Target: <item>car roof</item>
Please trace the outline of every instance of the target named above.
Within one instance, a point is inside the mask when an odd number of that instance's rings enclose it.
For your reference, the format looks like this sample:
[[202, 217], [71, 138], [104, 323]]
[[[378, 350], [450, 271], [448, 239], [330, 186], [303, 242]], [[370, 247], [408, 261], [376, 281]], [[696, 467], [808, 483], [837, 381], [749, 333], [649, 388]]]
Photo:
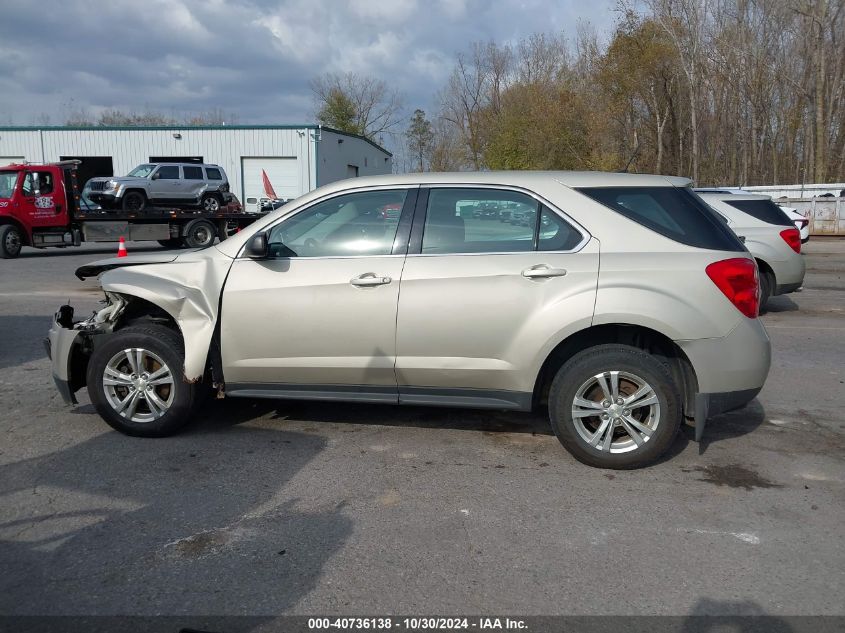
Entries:
[[528, 188], [539, 180], [546, 181], [550, 179], [555, 180], [566, 186], [575, 188], [591, 187], [687, 186], [692, 183], [689, 178], [670, 176], [590, 171], [481, 171], [477, 172], [434, 172], [365, 176], [338, 182], [338, 189], [347, 188], [354, 180], [355, 186], [362, 187], [378, 185], [433, 184], [451, 184], [470, 185], [475, 184], [524, 186]]
[[698, 192], [698, 195], [702, 197], [703, 200], [714, 199], [728, 201], [757, 200], [773, 200], [770, 196], [759, 194], [752, 194], [750, 193], [736, 194], [709, 192]]
[[147, 162], [145, 163], [139, 163], [145, 165], [168, 166], [186, 166], [209, 167], [220, 167], [216, 164], [203, 163], [191, 162]]

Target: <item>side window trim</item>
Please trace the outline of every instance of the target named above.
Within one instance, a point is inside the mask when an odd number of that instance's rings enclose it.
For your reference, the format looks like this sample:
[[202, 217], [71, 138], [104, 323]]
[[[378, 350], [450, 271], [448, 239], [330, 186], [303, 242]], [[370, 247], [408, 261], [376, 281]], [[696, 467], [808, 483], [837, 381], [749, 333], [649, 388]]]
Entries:
[[422, 241], [427, 211], [430, 187], [420, 187], [414, 211], [413, 222], [408, 250], [409, 255], [413, 254], [418, 255], [422, 253]]
[[391, 253], [391, 255], [406, 255], [408, 252], [413, 220], [419, 194], [421, 189], [417, 186], [408, 187], [408, 192], [405, 199], [401, 213], [399, 222]]
[[[539, 227], [543, 207], [547, 209], [573, 228], [582, 238], [572, 249], [560, 251], [542, 251], [546, 253], [575, 253], [583, 249], [590, 240], [592, 236], [584, 227], [549, 201], [530, 190], [514, 186], [480, 183], [453, 183], [442, 184], [421, 185], [414, 214], [412, 230], [407, 254], [423, 257], [496, 255], [512, 255], [519, 254], [523, 255], [527, 252], [538, 252], [539, 246]], [[532, 251], [507, 252], [497, 251], [475, 253], [422, 253], [422, 241], [428, 204], [429, 192], [433, 189], [458, 189], [456, 188], [486, 189], [510, 191], [524, 194], [534, 199], [537, 203], [537, 208]]]

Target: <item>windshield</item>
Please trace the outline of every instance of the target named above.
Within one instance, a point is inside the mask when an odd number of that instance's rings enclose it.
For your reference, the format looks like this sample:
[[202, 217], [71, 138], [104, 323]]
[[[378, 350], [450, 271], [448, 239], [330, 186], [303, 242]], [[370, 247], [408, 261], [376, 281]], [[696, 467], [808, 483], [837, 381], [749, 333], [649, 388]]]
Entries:
[[143, 164], [135, 168], [127, 174], [129, 177], [133, 177], [146, 178], [154, 170], [156, 166], [151, 164]]
[[17, 181], [19, 171], [0, 171], [0, 198], [11, 198], [13, 192]]

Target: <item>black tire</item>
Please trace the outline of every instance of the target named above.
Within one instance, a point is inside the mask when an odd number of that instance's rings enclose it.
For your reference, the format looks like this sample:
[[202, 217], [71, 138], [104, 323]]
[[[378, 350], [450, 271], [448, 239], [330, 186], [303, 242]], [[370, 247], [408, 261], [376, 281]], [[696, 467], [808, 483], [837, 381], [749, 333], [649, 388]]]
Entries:
[[202, 196], [200, 203], [200, 205], [204, 212], [211, 213], [217, 213], [223, 205], [223, 199], [217, 194], [211, 194], [207, 193]]
[[139, 191], [130, 191], [125, 193], [122, 199], [122, 210], [125, 212], [138, 212], [143, 211], [146, 206], [147, 200], [144, 194]]
[[771, 273], [766, 272], [760, 272], [760, 304], [759, 311], [761, 314], [765, 312], [768, 306], [768, 302], [772, 295], [774, 284], [774, 280]]
[[[112, 334], [94, 350], [87, 367], [87, 381], [89, 397], [100, 415], [111, 427], [127, 435], [142, 437], [162, 437], [178, 433], [189, 421], [198, 401], [198, 388], [196, 384], [186, 382], [183, 378], [184, 350], [182, 338], [177, 332], [157, 324], [129, 326]], [[106, 367], [125, 350], [140, 349], [161, 359], [170, 371], [172, 385], [157, 386], [152, 388], [160, 401], [169, 401], [169, 405], [160, 417], [144, 421], [135, 421], [135, 415], [152, 414], [153, 408], [147, 401], [148, 396], [142, 384], [140, 391], [145, 394], [137, 399], [136, 412], [128, 418], [116, 411], [109, 398], [131, 396], [127, 387], [112, 387], [114, 394], [110, 396], [104, 383]], [[161, 366], [148, 355], [145, 359], [145, 371], [153, 371]], [[121, 372], [132, 371], [127, 361]]]
[[[606, 344], [590, 348], [575, 355], [561, 367], [552, 383], [549, 396], [550, 421], [555, 434], [566, 450], [582, 463], [602, 468], [617, 469], [637, 468], [653, 462], [666, 452], [673, 443], [682, 420], [682, 412], [680, 392], [667, 365], [654, 356], [634, 347], [617, 344]], [[632, 394], [638, 383], [628, 377], [633, 377], [650, 387], [656, 397], [656, 404], [610, 412], [606, 422], [602, 418], [602, 400], [596, 401], [590, 391], [585, 391], [582, 398], [594, 401], [597, 407], [596, 416], [579, 416], [579, 427], [572, 412], [576, 394], [596, 376], [613, 371], [619, 372], [618, 394], [624, 398]], [[599, 433], [608, 423], [613, 430], [610, 439], [610, 450], [591, 445], [582, 434]], [[638, 443], [625, 427], [637, 430], [627, 422], [632, 419], [651, 430], [649, 434], [637, 432]], [[624, 414], [625, 423], [616, 423], [615, 413]], [[599, 437], [598, 445], [602, 445], [607, 435], [606, 429]], [[592, 405], [581, 409], [586, 412], [592, 411]], [[596, 382], [597, 394], [601, 394], [600, 385]]]
[[183, 238], [172, 238], [165, 240], [158, 240], [158, 243], [163, 247], [172, 249], [181, 248], [184, 246]]
[[191, 248], [204, 248], [209, 246], [213, 243], [216, 236], [216, 231], [214, 226], [209, 220], [199, 219], [191, 221], [186, 227], [184, 239], [186, 245]]
[[5, 259], [13, 259], [18, 257], [21, 251], [22, 245], [22, 237], [20, 231], [15, 225], [0, 225], [0, 258]]

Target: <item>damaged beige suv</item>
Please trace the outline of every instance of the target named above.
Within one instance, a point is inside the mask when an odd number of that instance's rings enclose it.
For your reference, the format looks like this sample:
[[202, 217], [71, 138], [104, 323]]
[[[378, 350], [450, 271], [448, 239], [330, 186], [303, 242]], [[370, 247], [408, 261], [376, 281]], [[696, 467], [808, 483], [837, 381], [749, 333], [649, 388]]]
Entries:
[[[348, 180], [320, 188], [282, 207], [237, 235], [204, 250], [108, 260], [80, 268], [78, 277], [99, 275], [106, 297], [102, 310], [76, 323], [69, 305], [59, 309], [47, 342], [57, 388], [69, 403], [85, 385], [98, 413], [113, 427], [132, 436], [163, 436], [177, 432], [191, 417], [204, 391], [227, 397], [278, 398], [527, 410], [547, 404], [552, 428], [564, 447], [581, 462], [608, 468], [633, 468], [657, 459], [670, 447], [684, 418], [694, 421], [698, 438], [708, 417], [746, 404], [761, 390], [770, 366], [770, 342], [758, 318], [759, 270], [741, 242], [681, 178], [623, 174], [548, 172], [477, 173], [396, 175]], [[509, 225], [478, 209], [530, 210], [530, 222]]]

